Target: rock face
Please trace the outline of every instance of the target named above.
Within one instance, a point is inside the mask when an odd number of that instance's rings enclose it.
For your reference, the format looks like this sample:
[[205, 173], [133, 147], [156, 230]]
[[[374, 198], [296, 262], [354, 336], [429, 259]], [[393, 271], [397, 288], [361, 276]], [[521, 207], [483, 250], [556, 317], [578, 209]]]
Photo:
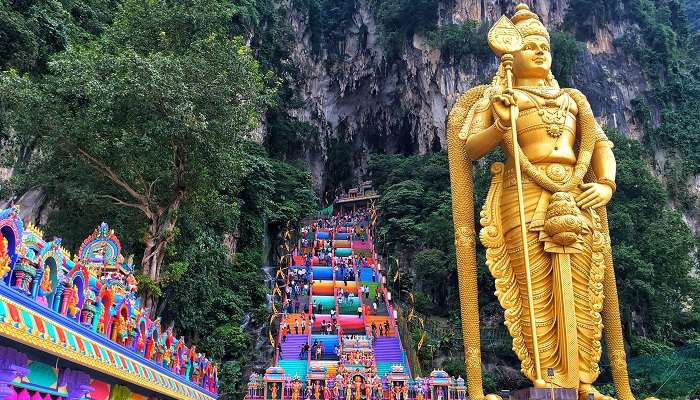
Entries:
[[[313, 53], [308, 16], [290, 8], [288, 16], [296, 38], [291, 61], [299, 70], [301, 78], [297, 80], [296, 87], [304, 102], [303, 108], [290, 110], [289, 115], [318, 127], [321, 151], [311, 151], [304, 155], [313, 172], [317, 191], [322, 192], [326, 175], [325, 165], [330, 139], [343, 138], [351, 142], [355, 154], [349, 155], [357, 178], [367, 169], [365, 155], [371, 152], [419, 154], [446, 148], [445, 131], [447, 115], [459, 95], [471, 87], [490, 80], [497, 66], [496, 56], [485, 62], [466, 57], [458, 63], [445, 60], [438, 49], [431, 48], [424, 37], [417, 35], [406, 41], [399, 59], [389, 60], [380, 43], [379, 28], [369, 0], [357, 0], [352, 21], [340, 46], [343, 51], [342, 57], [329, 57], [327, 51], [319, 55]], [[631, 60], [613, 48], [612, 41], [624, 32], [624, 26], [600, 26], [594, 40], [581, 46], [574, 69], [573, 85], [587, 95], [597, 116], [602, 124], [617, 128], [626, 134], [637, 138], [641, 135], [632, 122], [630, 101], [646, 89], [646, 84], [638, 66]], [[516, 2], [504, 0], [456, 0], [442, 2], [439, 12], [441, 24], [475, 20], [491, 25], [500, 15], [513, 13]], [[525, 2], [538, 13], [551, 32], [561, 26], [568, 7], [568, 0], [531, 0]]]
[[[472, 57], [464, 57], [458, 61], [450, 60], [430, 45], [426, 38], [418, 34], [406, 39], [398, 57], [388, 57], [381, 43], [381, 34], [372, 0], [351, 0], [355, 5], [353, 16], [335, 35], [340, 37], [339, 53], [328, 49], [328, 43], [322, 43], [320, 51], [314, 49], [313, 29], [308, 11], [300, 8], [297, 0], [280, 0], [280, 5], [294, 36], [290, 59], [283, 61], [295, 68], [296, 76], [291, 81], [292, 88], [301, 100], [302, 107], [286, 110], [290, 118], [311, 124], [320, 133], [303, 139], [306, 145], [302, 156], [313, 173], [315, 189], [321, 195], [327, 188], [329, 151], [334, 140], [348, 141], [352, 152], [341, 155], [352, 168], [353, 177], [360, 178], [366, 171], [368, 153], [421, 154], [442, 149], [446, 146], [445, 131], [448, 112], [460, 94], [478, 84], [489, 82], [499, 63], [494, 55], [485, 61]], [[648, 90], [639, 64], [613, 46], [613, 41], [631, 28], [625, 21], [596, 27], [593, 40], [580, 44], [572, 78], [574, 86], [586, 94], [601, 124], [617, 128], [628, 136], [640, 139], [642, 134], [632, 120], [631, 100]], [[440, 25], [474, 20], [489, 26], [503, 14], [511, 15], [517, 2], [510, 0], [440, 0], [438, 12]], [[527, 4], [538, 14], [551, 31], [560, 29], [568, 9], [569, 0], [526, 0]], [[44, 209], [43, 196], [33, 194], [15, 200], [38, 222], [45, 215], [35, 215]], [[253, 134], [257, 141], [263, 141], [266, 133], [264, 125]], [[12, 174], [12, 169], [0, 169], [0, 183]]]

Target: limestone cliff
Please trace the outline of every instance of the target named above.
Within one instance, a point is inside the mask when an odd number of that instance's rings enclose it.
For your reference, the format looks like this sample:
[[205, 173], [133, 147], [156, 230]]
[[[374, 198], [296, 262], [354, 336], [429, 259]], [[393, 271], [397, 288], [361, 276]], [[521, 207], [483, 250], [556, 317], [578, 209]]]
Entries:
[[[301, 77], [293, 84], [303, 99], [303, 107], [289, 110], [289, 115], [318, 127], [321, 151], [309, 151], [304, 155], [314, 174], [317, 191], [323, 189], [325, 174], [326, 151], [332, 138], [344, 137], [351, 142], [354, 153], [350, 156], [356, 174], [361, 174], [366, 166], [366, 155], [373, 152], [396, 153], [424, 153], [445, 147], [445, 129], [447, 114], [458, 96], [472, 86], [489, 81], [498, 63], [495, 55], [487, 60], [465, 57], [456, 62], [442, 57], [439, 49], [433, 48], [422, 34], [414, 34], [411, 40], [405, 40], [399, 59], [389, 59], [380, 43], [380, 30], [370, 0], [357, 0], [354, 14], [341, 43], [342, 57], [329, 57], [326, 50], [317, 55], [312, 48], [309, 16], [289, 6], [289, 21], [295, 34], [295, 46], [292, 52], [292, 64], [298, 68]], [[598, 26], [593, 40], [580, 44], [572, 76], [574, 86], [586, 93], [601, 124], [618, 128], [627, 135], [639, 138], [640, 132], [633, 123], [630, 101], [646, 90], [647, 85], [639, 67], [631, 58], [617, 50], [612, 41], [624, 33], [626, 24]], [[489, 25], [504, 13], [511, 14], [516, 2], [504, 0], [458, 0], [441, 2], [438, 25], [475, 20]], [[568, 0], [528, 0], [528, 4], [538, 13], [552, 32], [560, 29], [568, 8]]]
[[[280, 111], [293, 121], [307, 123], [313, 128], [301, 133], [301, 151], [294, 145], [295, 157], [301, 157], [313, 172], [316, 191], [320, 194], [332, 187], [329, 158], [339, 158], [343, 161], [332, 166], [336, 171], [339, 164], [350, 170], [338, 172], [358, 179], [366, 170], [368, 153], [421, 154], [445, 148], [445, 125], [448, 112], [459, 95], [471, 87], [490, 80], [497, 66], [496, 56], [470, 55], [449, 58], [422, 31], [401, 38], [397, 51], [390, 55], [383, 43], [383, 31], [377, 8], [384, 0], [271, 0], [277, 9], [269, 12], [279, 18], [291, 35], [284, 59], [272, 57], [268, 62], [298, 100], [284, 105]], [[635, 22], [624, 18], [609, 18], [603, 22], [596, 21], [594, 16], [586, 16], [589, 35], [576, 38], [578, 47], [570, 79], [573, 85], [587, 95], [601, 124], [617, 128], [628, 136], [641, 140], [644, 132], [634, 121], [632, 100], [651, 90], [638, 59], [621, 49], [616, 40], [638, 28]], [[437, 27], [474, 21], [487, 29], [501, 14], [512, 14], [516, 0], [421, 0], [437, 4]], [[538, 13], [551, 31], [572, 30], [564, 22], [568, 14], [571, 0], [526, 0], [527, 4]], [[321, 8], [344, 7], [352, 11], [339, 23], [333, 24], [332, 31], [319, 34], [319, 30], [328, 29], [328, 24], [307, 6], [312, 3]], [[250, 31], [250, 40], [254, 47], [274, 46], [275, 36], [264, 36], [271, 24], [263, 23]], [[24, 208], [33, 210], [32, 215], [40, 214], [45, 207], [40, 193], [32, 193], [19, 200]], [[665, 153], [657, 149], [654, 168], [663, 176]], [[266, 122], [254, 135], [262, 142], [272, 134]], [[347, 143], [343, 150], [331, 156], [334, 140]], [[0, 183], [13, 173], [11, 168], [0, 169]], [[699, 180], [692, 176], [688, 186], [697, 193]], [[657, 124], [661, 115], [651, 109], [651, 124]], [[485, 30], [481, 30], [477, 39], [485, 43]], [[623, 9], [630, 1], [621, 1], [615, 6]], [[597, 0], [589, 3], [608, 4]], [[22, 154], [32, 154], [30, 148]]]

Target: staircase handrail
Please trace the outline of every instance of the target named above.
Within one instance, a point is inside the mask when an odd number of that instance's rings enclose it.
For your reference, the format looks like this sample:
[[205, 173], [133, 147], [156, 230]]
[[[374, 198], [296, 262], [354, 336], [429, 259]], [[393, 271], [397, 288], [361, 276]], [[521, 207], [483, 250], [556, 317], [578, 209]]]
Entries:
[[399, 324], [401, 329], [399, 331], [399, 336], [402, 343], [406, 343], [405, 347], [407, 350], [404, 356], [410, 361], [408, 364], [413, 376], [422, 376], [422, 370], [417, 353], [414, 347], [413, 339], [409, 328], [407, 322], [404, 317], [401, 311], [398, 315]]

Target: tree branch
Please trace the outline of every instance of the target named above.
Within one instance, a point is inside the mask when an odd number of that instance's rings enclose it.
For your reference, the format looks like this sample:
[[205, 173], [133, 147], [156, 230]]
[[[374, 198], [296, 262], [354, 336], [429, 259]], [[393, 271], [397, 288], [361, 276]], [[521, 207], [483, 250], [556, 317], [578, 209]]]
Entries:
[[141, 204], [133, 203], [129, 203], [122, 200], [114, 196], [101, 194], [103, 195], [96, 195], [99, 197], [108, 199], [113, 201], [114, 204], [117, 205], [140, 210], [146, 213], [148, 210], [144, 208]]
[[122, 188], [141, 204], [143, 208], [138, 208], [143, 210], [148, 216], [148, 199], [143, 195], [137, 191], [110, 168], [100, 160], [94, 157], [81, 148], [77, 147], [78, 152], [82, 154], [94, 167], [106, 177]]
[[157, 178], [151, 182], [147, 189], [147, 195], [149, 199], [152, 198], [153, 188], [159, 178]]

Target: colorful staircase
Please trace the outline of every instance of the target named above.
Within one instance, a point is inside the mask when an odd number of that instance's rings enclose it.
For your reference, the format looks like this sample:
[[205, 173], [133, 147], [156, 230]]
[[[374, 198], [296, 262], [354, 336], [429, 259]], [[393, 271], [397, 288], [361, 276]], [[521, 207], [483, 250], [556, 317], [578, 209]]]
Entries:
[[[393, 309], [384, 302], [378, 303], [376, 313], [373, 307], [378, 290], [385, 294], [386, 288], [381, 285], [382, 276], [377, 267], [376, 256], [370, 232], [360, 235], [354, 234], [355, 226], [367, 226], [367, 220], [334, 229], [323, 229], [307, 236], [314, 238], [313, 245], [305, 249], [314, 249], [310, 259], [303, 255], [292, 256], [293, 268], [309, 268], [308, 276], [311, 280], [310, 297], [302, 297], [314, 311], [315, 320], [312, 329], [307, 328], [304, 334], [294, 334], [294, 321], [302, 317], [298, 314], [289, 314], [286, 320], [292, 330], [285, 342], [281, 344], [282, 354], [277, 359], [277, 365], [284, 370], [284, 374], [292, 379], [296, 376], [305, 381], [310, 371], [317, 374], [318, 366], [324, 367], [328, 375], [334, 377], [340, 365], [347, 370], [370, 375], [374, 370], [379, 378], [387, 377], [394, 365], [402, 365], [409, 375], [400, 339], [396, 331], [396, 323], [393, 319]], [[323, 354], [318, 358], [312, 348], [300, 361], [299, 356], [302, 346], [307, 343], [312, 347], [314, 342], [323, 343]], [[323, 324], [333, 321], [331, 310], [336, 312], [337, 328], [328, 333]], [[350, 363], [349, 353], [364, 354], [364, 361]], [[320, 248], [331, 248], [332, 254], [330, 265]], [[351, 294], [348, 301], [340, 300], [340, 289]], [[352, 279], [346, 279], [340, 268], [341, 263], [346, 265], [343, 271], [352, 273]], [[388, 322], [388, 332], [383, 332], [384, 336], [379, 336], [379, 326], [386, 327]], [[364, 297], [361, 287], [369, 287], [369, 296]], [[376, 327], [376, 338], [371, 338], [373, 322]], [[362, 316], [358, 316], [358, 306], [363, 308]], [[342, 332], [344, 336], [342, 341], [338, 334]], [[342, 357], [335, 353], [338, 347]], [[333, 246], [327, 246], [330, 239]]]
[[[321, 360], [333, 360], [338, 361], [338, 357], [335, 353], [335, 348], [339, 343], [337, 335], [333, 335], [313, 334], [310, 341], [313, 345], [314, 342], [323, 343], [323, 352]], [[315, 359], [312, 355], [312, 360], [316, 360]]]
[[385, 376], [390, 373], [391, 367], [394, 365], [401, 364], [403, 363], [376, 362], [377, 370], [377, 372], [378, 376]]
[[337, 371], [338, 363], [339, 362], [337, 360], [333, 361], [311, 361], [310, 366], [318, 365], [323, 366], [325, 367], [329, 376], [335, 376]]

